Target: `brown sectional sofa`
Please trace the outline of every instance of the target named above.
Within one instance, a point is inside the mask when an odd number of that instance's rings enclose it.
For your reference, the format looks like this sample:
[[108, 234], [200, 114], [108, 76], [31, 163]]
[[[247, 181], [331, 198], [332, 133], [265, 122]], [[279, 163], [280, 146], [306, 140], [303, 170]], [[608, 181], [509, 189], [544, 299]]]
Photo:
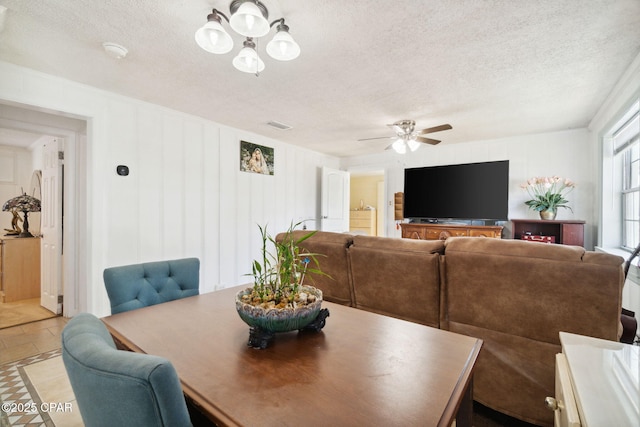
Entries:
[[606, 254], [587, 251], [580, 247], [484, 238], [451, 238], [445, 241], [425, 241], [319, 232], [302, 244], [308, 251], [326, 255], [318, 258], [322, 269], [333, 278], [317, 277], [314, 284], [323, 290], [325, 300], [379, 313], [483, 339], [483, 346], [474, 375], [474, 400], [498, 411], [537, 425], [553, 425], [553, 413], [544, 407], [544, 397], [554, 395], [555, 354], [560, 352], [559, 332], [563, 331], [617, 341], [620, 335], [620, 316], [623, 280], [623, 258]]

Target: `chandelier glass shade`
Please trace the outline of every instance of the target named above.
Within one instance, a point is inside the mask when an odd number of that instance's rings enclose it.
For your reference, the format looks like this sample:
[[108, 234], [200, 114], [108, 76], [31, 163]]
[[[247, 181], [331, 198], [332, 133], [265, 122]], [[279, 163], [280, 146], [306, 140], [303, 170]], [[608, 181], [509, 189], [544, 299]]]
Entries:
[[263, 72], [265, 65], [258, 55], [257, 51], [255, 49], [255, 44], [249, 39], [244, 42], [244, 46], [238, 54], [233, 60], [234, 67], [240, 71], [250, 73]]
[[267, 34], [270, 29], [269, 23], [255, 3], [248, 1], [241, 4], [235, 13], [232, 14], [229, 23], [232, 29], [239, 34], [248, 37], [261, 37]]
[[273, 38], [266, 46], [267, 54], [278, 61], [288, 61], [297, 58], [300, 54], [300, 47], [289, 33], [289, 28], [281, 18], [269, 23], [268, 18], [268, 10], [259, 0], [233, 0], [230, 5], [230, 19], [223, 13], [215, 9], [207, 16], [207, 21], [195, 34], [196, 43], [205, 51], [216, 54], [224, 54], [232, 51], [234, 43], [231, 36], [222, 25], [222, 17], [226, 20], [231, 28], [239, 35], [246, 37], [243, 47], [233, 61], [233, 65], [241, 71], [258, 75], [265, 67], [264, 62], [260, 59], [256, 47], [257, 38], [267, 35], [272, 27], [277, 24], [277, 31]]
[[208, 52], [216, 54], [224, 54], [229, 52], [233, 47], [233, 41], [230, 35], [225, 31], [220, 22], [220, 19], [218, 15], [211, 14], [207, 23], [196, 32], [195, 37], [197, 43], [200, 47]]
[[266, 50], [269, 55], [276, 60], [285, 61], [292, 60], [298, 57], [300, 53], [300, 47], [292, 38], [288, 31], [289, 27], [283, 24], [279, 24], [277, 31], [272, 40], [267, 45]]

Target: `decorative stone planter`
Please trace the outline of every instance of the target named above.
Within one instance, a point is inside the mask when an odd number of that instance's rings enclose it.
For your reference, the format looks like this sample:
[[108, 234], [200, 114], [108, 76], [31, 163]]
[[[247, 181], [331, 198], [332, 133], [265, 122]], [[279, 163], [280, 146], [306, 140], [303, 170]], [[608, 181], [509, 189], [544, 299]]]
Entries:
[[300, 291], [315, 297], [315, 301], [304, 305], [299, 305], [294, 308], [266, 308], [243, 302], [242, 297], [251, 293], [253, 288], [249, 287], [236, 294], [236, 309], [241, 319], [250, 326], [250, 337], [248, 345], [257, 348], [266, 348], [275, 333], [286, 332], [305, 329], [312, 329], [318, 331], [324, 327], [325, 321], [329, 314], [327, 309], [321, 310], [322, 298], [322, 291], [312, 286], [302, 286]]

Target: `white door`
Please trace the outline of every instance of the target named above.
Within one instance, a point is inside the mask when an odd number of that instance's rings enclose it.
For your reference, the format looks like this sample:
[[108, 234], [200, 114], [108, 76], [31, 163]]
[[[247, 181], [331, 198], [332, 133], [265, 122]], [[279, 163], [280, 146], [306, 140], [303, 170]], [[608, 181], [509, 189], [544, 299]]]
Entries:
[[61, 267], [62, 249], [62, 163], [59, 154], [63, 149], [63, 140], [55, 138], [49, 143], [45, 144], [43, 151], [41, 218], [42, 247], [41, 252], [41, 306], [59, 315], [62, 307], [58, 302], [58, 296], [62, 294], [62, 271]]
[[321, 207], [321, 231], [345, 232], [349, 230], [349, 200], [350, 174], [347, 172], [324, 167], [322, 168]]

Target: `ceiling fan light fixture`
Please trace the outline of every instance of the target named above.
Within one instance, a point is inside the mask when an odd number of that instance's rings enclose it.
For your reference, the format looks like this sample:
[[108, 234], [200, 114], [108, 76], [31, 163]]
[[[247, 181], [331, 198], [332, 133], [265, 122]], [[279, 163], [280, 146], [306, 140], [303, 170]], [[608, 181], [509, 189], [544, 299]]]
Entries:
[[196, 43], [203, 49], [208, 52], [216, 54], [224, 54], [229, 52], [233, 47], [233, 41], [231, 37], [222, 26], [220, 16], [215, 12], [218, 12], [214, 9], [213, 13], [209, 15], [207, 23], [195, 32]]
[[432, 145], [436, 145], [442, 141], [423, 137], [419, 135], [453, 129], [451, 125], [445, 124], [424, 129], [420, 131], [415, 130], [415, 121], [411, 120], [399, 120], [392, 124], [387, 124], [397, 135], [393, 137], [379, 137], [359, 139], [357, 141], [363, 141], [379, 139], [396, 139], [391, 145], [386, 147], [387, 150], [393, 148], [398, 154], [405, 154], [408, 148], [411, 152], [415, 152], [423, 143]]
[[244, 42], [244, 46], [238, 54], [233, 60], [234, 67], [240, 71], [247, 73], [252, 73], [256, 74], [261, 72], [265, 69], [265, 64], [260, 58], [255, 48], [255, 45], [251, 39], [247, 38], [248, 39]]
[[[232, 14], [229, 23], [232, 29], [243, 36], [250, 37], [261, 37], [269, 33], [270, 27], [268, 20], [268, 13], [265, 7], [260, 4], [257, 0], [249, 0], [239, 1], [235, 0], [231, 5]], [[260, 9], [259, 5], [263, 7]]]
[[277, 60], [284, 61], [292, 60], [298, 57], [300, 53], [300, 48], [291, 35], [290, 35], [288, 26], [284, 24], [284, 19], [282, 23], [278, 25], [276, 33], [271, 41], [267, 44], [266, 49], [267, 53], [273, 58]]

